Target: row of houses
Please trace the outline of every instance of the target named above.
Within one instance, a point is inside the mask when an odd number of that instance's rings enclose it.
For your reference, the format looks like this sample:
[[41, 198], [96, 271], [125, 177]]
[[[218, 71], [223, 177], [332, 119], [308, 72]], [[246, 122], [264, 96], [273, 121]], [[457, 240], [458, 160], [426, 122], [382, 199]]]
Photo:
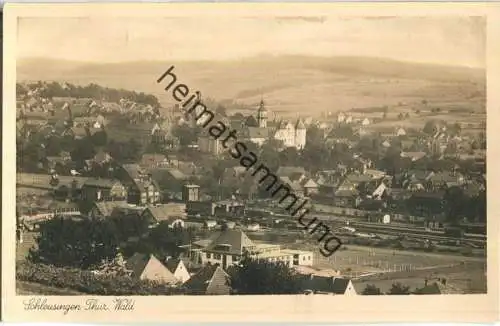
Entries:
[[[186, 253], [182, 258], [174, 259], [167, 259], [164, 263], [153, 255], [136, 254], [127, 261], [127, 267], [133, 271], [133, 276], [143, 279], [155, 280], [173, 285], [182, 285], [191, 294], [227, 295], [232, 293], [231, 282], [228, 271], [232, 267], [238, 264], [247, 255], [256, 259], [272, 262], [283, 262], [291, 268], [295, 266], [312, 266], [313, 253], [306, 251], [283, 249], [276, 245], [253, 243], [242, 230], [227, 229], [221, 232], [216, 233], [209, 239], [197, 241], [192, 245], [184, 246]], [[302, 286], [302, 292], [311, 293], [351, 295], [356, 293], [351, 280], [337, 277], [328, 277], [309, 274], [299, 276]]]

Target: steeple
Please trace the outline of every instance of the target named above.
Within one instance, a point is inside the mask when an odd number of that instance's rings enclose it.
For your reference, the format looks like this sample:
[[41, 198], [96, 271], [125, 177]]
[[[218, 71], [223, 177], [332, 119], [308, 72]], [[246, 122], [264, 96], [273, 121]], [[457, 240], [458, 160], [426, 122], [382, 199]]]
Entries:
[[263, 100], [261, 97], [261, 99], [257, 114], [257, 118], [258, 126], [262, 128], [267, 128], [267, 110], [265, 107], [265, 105]]

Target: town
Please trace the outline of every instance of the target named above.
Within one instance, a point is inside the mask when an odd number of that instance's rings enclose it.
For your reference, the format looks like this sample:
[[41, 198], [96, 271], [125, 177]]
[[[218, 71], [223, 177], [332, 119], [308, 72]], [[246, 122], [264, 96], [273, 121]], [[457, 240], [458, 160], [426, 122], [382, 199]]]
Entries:
[[320, 254], [315, 235], [310, 235], [286, 211], [287, 204], [269, 196], [265, 186], [227, 152], [220, 139], [213, 139], [202, 126], [203, 121], [188, 116], [178, 104], [166, 107], [153, 95], [92, 84], [80, 86], [65, 82], [33, 81], [17, 83], [17, 161], [16, 192], [17, 288], [23, 293], [145, 295], [312, 294], [352, 295], [486, 293], [486, 115], [483, 111], [421, 100], [389, 106], [353, 108], [311, 116], [305, 111], [291, 118], [270, 110], [265, 96], [257, 103], [239, 111], [231, 110], [215, 100], [197, 94], [225, 125], [237, 130], [239, 139], [295, 194], [308, 202], [309, 216], [326, 225], [342, 240], [342, 247], [328, 258]]

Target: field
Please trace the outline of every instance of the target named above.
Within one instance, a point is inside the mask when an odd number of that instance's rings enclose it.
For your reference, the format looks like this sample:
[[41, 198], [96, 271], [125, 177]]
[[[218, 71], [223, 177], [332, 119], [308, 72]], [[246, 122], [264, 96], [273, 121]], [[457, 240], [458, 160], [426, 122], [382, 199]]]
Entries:
[[449, 286], [467, 293], [484, 293], [486, 289], [486, 278], [485, 274], [486, 266], [485, 258], [459, 256], [461, 255], [427, 253], [357, 246], [348, 245], [346, 250], [340, 250], [328, 258], [323, 257], [314, 245], [297, 245], [293, 247], [315, 251], [314, 267], [323, 271], [322, 275], [331, 271], [333, 276], [336, 272], [354, 278], [356, 287], [359, 292], [368, 284], [374, 284], [383, 291], [387, 291], [395, 281], [414, 287], [422, 287], [426, 279], [434, 279], [442, 277], [447, 279]]
[[318, 116], [322, 113], [344, 111], [354, 108], [385, 106], [392, 108], [402, 103], [421, 103], [424, 99], [432, 106], [459, 106], [472, 108], [484, 112], [485, 84], [485, 71], [481, 70], [457, 67], [417, 64], [372, 58], [338, 57], [325, 58], [301, 56], [280, 56], [276, 57], [257, 57], [234, 61], [167, 62], [141, 62], [110, 64], [98, 64], [56, 61], [45, 59], [30, 59], [20, 60], [18, 64], [18, 80], [62, 80], [77, 84], [97, 83], [103, 86], [141, 91], [156, 95], [165, 107], [170, 107], [174, 102], [171, 95], [156, 83], [157, 78], [170, 66], [174, 64], [178, 82], [186, 83], [192, 91], [199, 90], [204, 97], [210, 97], [227, 103], [228, 109], [235, 109], [231, 106], [232, 100], [254, 111], [262, 95], [269, 110], [283, 116], [295, 116], [300, 112]]

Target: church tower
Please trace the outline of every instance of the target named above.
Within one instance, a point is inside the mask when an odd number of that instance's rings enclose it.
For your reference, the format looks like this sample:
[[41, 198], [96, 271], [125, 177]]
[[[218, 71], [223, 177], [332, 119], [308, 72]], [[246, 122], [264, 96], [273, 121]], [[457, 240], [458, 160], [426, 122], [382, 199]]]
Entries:
[[305, 147], [306, 143], [306, 135], [307, 131], [304, 122], [299, 118], [296, 123], [295, 126], [295, 147], [299, 149], [303, 149]]
[[261, 128], [267, 128], [267, 120], [268, 116], [267, 115], [268, 113], [266, 108], [265, 108], [263, 99], [261, 99], [257, 114], [257, 118], [258, 126]]

